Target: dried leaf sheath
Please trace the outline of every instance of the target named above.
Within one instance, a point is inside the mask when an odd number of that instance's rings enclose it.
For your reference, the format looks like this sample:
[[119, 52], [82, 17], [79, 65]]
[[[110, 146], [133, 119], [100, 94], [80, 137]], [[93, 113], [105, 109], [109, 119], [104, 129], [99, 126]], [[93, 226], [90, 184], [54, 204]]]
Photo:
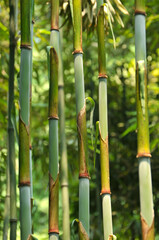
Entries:
[[58, 222], [58, 216], [59, 200], [59, 174], [58, 174], [55, 182], [49, 173], [49, 207], [49, 233], [59, 233]]
[[89, 239], [88, 235], [83, 226], [81, 221], [78, 222], [79, 234], [79, 240], [89, 240]]
[[110, 185], [109, 168], [109, 160], [108, 143], [108, 136], [107, 136], [105, 141], [101, 136], [101, 133], [100, 136], [100, 147], [101, 163], [101, 194], [106, 194], [106, 193], [110, 194], [111, 193], [110, 190]]
[[29, 161], [29, 133], [27, 128], [25, 124], [20, 117], [19, 128], [19, 133], [20, 131], [19, 137], [19, 149], [20, 147], [19, 156], [20, 160], [19, 165], [20, 172], [19, 173], [19, 182], [20, 186], [26, 185], [30, 185], [30, 178]]
[[155, 239], [154, 236], [155, 232], [154, 231], [154, 217], [153, 219], [152, 226], [151, 224], [150, 228], [142, 216], [141, 217], [142, 230], [143, 240], [154, 240]]
[[79, 177], [88, 177], [89, 179], [89, 176], [87, 168], [88, 157], [87, 150], [87, 137], [86, 120], [86, 107], [84, 104], [84, 106], [81, 110], [78, 115], [77, 122], [78, 131], [79, 145], [79, 162], [80, 166], [79, 173]]

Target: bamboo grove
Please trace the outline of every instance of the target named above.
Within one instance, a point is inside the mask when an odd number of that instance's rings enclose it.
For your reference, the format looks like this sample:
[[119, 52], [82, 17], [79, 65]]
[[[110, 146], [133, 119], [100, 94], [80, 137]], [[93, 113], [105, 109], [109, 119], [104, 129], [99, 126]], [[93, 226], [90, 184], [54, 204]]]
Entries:
[[[76, 239], [85, 240], [92, 239], [94, 229], [91, 228], [93, 219], [91, 215], [91, 207], [94, 200], [91, 196], [91, 187], [94, 183], [91, 177], [94, 155], [95, 159], [94, 166], [98, 160], [96, 152], [100, 154], [100, 183], [96, 188], [101, 188], [97, 198], [101, 208], [101, 213], [96, 213], [95, 218], [99, 217], [102, 228], [99, 233], [100, 239], [106, 240], [117, 239], [116, 235], [120, 236], [120, 230], [115, 224], [114, 217], [113, 192], [111, 196], [111, 187], [114, 177], [109, 154], [116, 150], [110, 148], [111, 136], [108, 135], [108, 125], [109, 114], [113, 114], [109, 104], [109, 92], [111, 88], [111, 73], [107, 69], [110, 59], [107, 53], [108, 40], [107, 36], [109, 31], [115, 40], [113, 29], [114, 17], [122, 27], [124, 24], [119, 14], [125, 14], [127, 18], [131, 18], [128, 12], [120, 0], [101, 0], [91, 1], [73, 0], [67, 1], [51, 0], [46, 3], [48, 12], [50, 29], [42, 29], [50, 38], [50, 42], [45, 41], [46, 45], [48, 77], [44, 80], [48, 83], [47, 100], [48, 113], [44, 113], [47, 120], [47, 149], [49, 157], [47, 181], [48, 185], [47, 193], [48, 205], [48, 229], [47, 233], [50, 240], [67, 240]], [[32, 120], [34, 116], [34, 108], [32, 104], [34, 81], [34, 44], [38, 48], [35, 38], [34, 21], [36, 26], [36, 0], [21, 0], [19, 5], [17, 0], [9, 0], [9, 58], [8, 111], [6, 177], [6, 194], [3, 218], [3, 240], [12, 239], [30, 240], [36, 238], [36, 232], [34, 232], [34, 210], [36, 206], [33, 196], [33, 192], [36, 187], [36, 181], [33, 182], [34, 170], [34, 149], [36, 145], [31, 133], [35, 131], [32, 127]], [[145, 0], [134, 0], [134, 22], [135, 28], [134, 33], [135, 65], [136, 97], [136, 107], [137, 135], [136, 139], [139, 182], [140, 213], [138, 212], [138, 223], [140, 217], [140, 237], [144, 240], [155, 240], [155, 223], [151, 169], [150, 135], [149, 130], [148, 103], [148, 69], [146, 47], [146, 8], [147, 4]], [[74, 156], [78, 174], [78, 191], [76, 188], [76, 212], [71, 220], [72, 193], [69, 187], [69, 176], [72, 166], [69, 149], [67, 145], [71, 140], [67, 141], [66, 107], [65, 99], [67, 95], [65, 89], [67, 85], [64, 72], [66, 67], [63, 63], [63, 40], [68, 41], [64, 30], [68, 20], [73, 33], [72, 46], [72, 65], [74, 77], [71, 81], [75, 96], [75, 102], [71, 103], [76, 109], [74, 116], [76, 120], [76, 139], [78, 156]], [[99, 121], [96, 125], [96, 134], [93, 128], [89, 129], [88, 118], [89, 112], [86, 104], [87, 94], [85, 70], [87, 66], [85, 62], [85, 53], [83, 47], [83, 33], [85, 28], [84, 22], [85, 5], [87, 5], [90, 19], [92, 14], [93, 27], [91, 33], [96, 40], [95, 54], [98, 60], [98, 80], [96, 79], [98, 89], [96, 93], [98, 105], [97, 118], [93, 121]], [[15, 104], [15, 74], [18, 43], [16, 36], [18, 25], [18, 19], [20, 19], [20, 61], [19, 86], [19, 120], [17, 120], [17, 112]], [[18, 154], [18, 164], [19, 174], [16, 173], [16, 141], [19, 147]], [[90, 139], [91, 137], [93, 150], [90, 154]], [[65, 9], [69, 12], [65, 20]], [[45, 159], [41, 160], [47, 165]], [[112, 47], [111, 52], [116, 50]], [[17, 204], [18, 198], [20, 205]]]

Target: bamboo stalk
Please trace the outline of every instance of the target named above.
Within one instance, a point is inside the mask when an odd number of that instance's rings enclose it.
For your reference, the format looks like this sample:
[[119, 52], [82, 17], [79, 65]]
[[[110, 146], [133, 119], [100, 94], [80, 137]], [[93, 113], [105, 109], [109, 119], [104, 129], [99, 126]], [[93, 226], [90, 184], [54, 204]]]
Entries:
[[59, 24], [58, 26], [59, 20], [59, 0], [51, 0], [51, 23], [50, 46], [51, 44], [50, 53], [50, 61], [49, 63], [50, 67], [49, 81], [50, 79], [49, 98], [49, 171], [50, 175], [49, 180], [49, 193], [50, 191], [49, 198], [49, 240], [59, 240], [58, 212], [59, 208], [59, 177], [58, 158], [59, 154], [58, 141], [58, 86], [59, 64]]
[[9, 161], [9, 156], [7, 156], [7, 160], [6, 173], [6, 193], [5, 202], [4, 217], [3, 233], [3, 240], [7, 240], [8, 236], [9, 221], [10, 211], [10, 176]]
[[58, 83], [59, 103], [59, 121], [60, 127], [59, 132], [61, 140], [60, 141], [60, 154], [61, 160], [60, 164], [61, 170], [61, 179], [62, 199], [62, 211], [63, 215], [62, 219], [63, 225], [63, 240], [70, 240], [70, 225], [69, 206], [69, 195], [68, 176], [68, 171], [67, 152], [66, 138], [65, 131], [65, 108], [64, 89], [63, 69], [62, 52], [62, 48], [61, 44], [62, 40], [62, 29], [60, 32], [60, 43], [59, 62], [59, 79]]
[[32, 53], [31, 48], [31, 31], [30, 27], [31, 15], [31, 1], [25, 0], [21, 0], [21, 55], [20, 78], [20, 104], [19, 127], [19, 176], [20, 198], [20, 213], [21, 235], [21, 239], [27, 240], [31, 232], [31, 214], [30, 191], [30, 178], [29, 149], [29, 145], [30, 139], [29, 141], [30, 119], [30, 86], [31, 66], [30, 62]]
[[50, 80], [49, 101], [49, 166], [50, 178], [49, 183], [50, 181], [49, 187], [50, 185], [49, 204], [49, 239], [59, 239], [58, 218], [58, 208], [59, 204], [58, 200], [59, 194], [59, 176], [58, 171], [59, 173], [58, 166], [58, 57], [56, 52], [54, 48], [50, 48]]
[[148, 110], [147, 87], [147, 72], [146, 49], [146, 39], [145, 16], [145, 0], [136, 0], [135, 3], [135, 48], [136, 70], [136, 88], [137, 110], [137, 157], [139, 160], [139, 177], [140, 199], [141, 218], [142, 230], [142, 240], [151, 240], [155, 239], [154, 232], [154, 218], [153, 199], [152, 188], [151, 171], [150, 158], [151, 158], [149, 142], [149, 129]]
[[76, 101], [77, 128], [78, 130], [78, 143], [79, 165], [79, 220], [81, 221], [84, 228], [89, 237], [89, 207], [90, 203], [89, 202], [89, 174], [87, 168], [88, 163], [87, 142], [86, 116], [85, 97], [84, 81], [83, 62], [82, 39], [82, 17], [81, 0], [73, 0], [73, 14], [74, 20], [73, 18], [74, 30], [74, 59], [75, 79]]
[[112, 218], [111, 203], [110, 179], [109, 174], [109, 161], [108, 138], [108, 124], [107, 101], [107, 85], [106, 64], [105, 49], [104, 16], [103, 1], [101, 0], [97, 0], [97, 24], [98, 46], [98, 55], [99, 77], [98, 75], [99, 83], [99, 117], [100, 139], [100, 153], [101, 175], [101, 190], [102, 200], [103, 218], [104, 240], [108, 240], [109, 236], [113, 234]]
[[[32, 58], [33, 54], [33, 34], [34, 18], [34, 0], [31, 0], [31, 10], [30, 8], [31, 12], [31, 46], [32, 48], [31, 52], [30, 67], [31, 68], [30, 73], [30, 148], [29, 152], [30, 168], [30, 190], [31, 206], [31, 212], [32, 214], [33, 202], [33, 185], [32, 168], [32, 152], [31, 135], [31, 120], [32, 106], [31, 108], [32, 104], [32, 76], [33, 62]], [[33, 231], [33, 224], [32, 226], [32, 233]]]
[[14, 113], [14, 74], [15, 70], [14, 66], [15, 54], [16, 42], [15, 38], [16, 24], [16, 10], [17, 4], [15, 0], [10, 0], [9, 5], [10, 3], [10, 54], [9, 75], [9, 96], [8, 117], [8, 129], [9, 137], [8, 141], [9, 147], [9, 152], [8, 152], [10, 164], [10, 238], [11, 240], [16, 239], [16, 233], [17, 219], [16, 198], [16, 176], [15, 155], [15, 140], [14, 129], [12, 121], [12, 116]]
[[7, 239], [8, 227], [9, 219], [10, 217], [10, 239], [16, 239], [16, 226], [17, 222], [16, 215], [16, 183], [15, 162], [15, 143], [14, 128], [12, 122], [12, 118], [14, 114], [14, 60], [16, 43], [15, 39], [16, 23], [16, 0], [10, 0], [9, 4], [10, 10], [9, 30], [10, 34], [10, 47], [9, 68], [9, 85], [8, 106], [8, 147], [7, 168], [7, 190], [5, 208], [4, 234], [3, 239]]

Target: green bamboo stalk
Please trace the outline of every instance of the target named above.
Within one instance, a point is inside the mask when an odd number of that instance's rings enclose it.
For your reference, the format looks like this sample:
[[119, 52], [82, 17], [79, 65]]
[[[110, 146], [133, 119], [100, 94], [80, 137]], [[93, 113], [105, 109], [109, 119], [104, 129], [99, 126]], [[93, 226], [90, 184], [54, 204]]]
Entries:
[[14, 74], [15, 70], [14, 65], [15, 54], [16, 42], [15, 38], [16, 28], [16, 23], [17, 21], [16, 16], [16, 12], [17, 4], [16, 0], [11, 0], [9, 1], [10, 7], [10, 53], [9, 74], [9, 96], [8, 117], [8, 129], [9, 137], [8, 141], [9, 147], [8, 152], [10, 164], [10, 238], [11, 240], [16, 239], [17, 216], [16, 201], [16, 176], [15, 157], [15, 140], [14, 129], [12, 121], [12, 118], [14, 114]]
[[59, 194], [59, 176], [58, 171], [59, 173], [58, 166], [58, 57], [56, 52], [54, 48], [52, 46], [50, 49], [50, 78], [49, 99], [49, 168], [50, 176], [49, 180], [50, 184], [49, 183], [50, 188], [49, 201], [49, 239], [59, 239], [58, 218], [58, 206], [59, 204], [58, 200]]
[[85, 96], [84, 81], [83, 62], [82, 39], [82, 13], [81, 4], [82, 4], [81, 0], [73, 0], [73, 11], [74, 43], [74, 59], [75, 79], [76, 101], [77, 129], [78, 127], [78, 137], [79, 169], [79, 220], [81, 221], [84, 228], [89, 237], [89, 215], [90, 209], [89, 211], [90, 206], [89, 201], [89, 174], [87, 168], [88, 162], [87, 143], [87, 139], [86, 116]]
[[145, 13], [145, 0], [136, 0], [135, 3], [135, 47], [136, 69], [136, 88], [137, 110], [137, 157], [139, 160], [139, 177], [140, 199], [141, 218], [142, 230], [142, 240], [155, 240], [154, 231], [154, 218], [153, 199], [152, 188], [151, 171], [150, 158], [151, 158], [149, 142], [149, 129], [148, 110], [147, 87], [147, 72], [146, 49], [146, 37], [145, 18], [146, 14]]
[[50, 83], [49, 94], [49, 171], [50, 175], [49, 180], [50, 184], [49, 193], [50, 191], [49, 198], [49, 240], [59, 240], [58, 212], [59, 206], [59, 177], [58, 158], [59, 154], [58, 143], [58, 86], [59, 64], [59, 0], [51, 0], [51, 25], [50, 44], [51, 48], [50, 49], [50, 59], [49, 63], [50, 67], [49, 66], [50, 71], [49, 78]]
[[7, 156], [6, 177], [6, 192], [5, 203], [4, 218], [3, 233], [3, 240], [7, 240], [8, 238], [8, 232], [9, 224], [10, 208], [10, 176], [9, 161], [9, 156]]
[[30, 30], [31, 22], [31, 1], [25, 0], [21, 0], [21, 55], [20, 78], [20, 104], [19, 127], [19, 176], [20, 198], [20, 213], [21, 235], [21, 239], [26, 240], [31, 233], [31, 213], [30, 190], [30, 179], [29, 148], [30, 138], [29, 140], [30, 120], [30, 86], [31, 66], [30, 62], [32, 53], [31, 48], [31, 28]]
[[5, 208], [4, 234], [3, 239], [7, 239], [8, 228], [9, 224], [9, 216], [10, 218], [10, 239], [16, 239], [16, 226], [17, 222], [16, 215], [16, 183], [15, 162], [15, 142], [14, 129], [12, 121], [12, 119], [14, 112], [14, 61], [16, 42], [15, 38], [16, 24], [16, 2], [15, 0], [11, 0], [9, 1], [10, 13], [9, 27], [10, 37], [10, 42], [9, 73], [9, 85], [8, 106], [8, 147], [7, 168], [7, 190]]
[[[32, 67], [33, 62], [32, 58], [33, 48], [33, 34], [34, 18], [34, 0], [31, 0], [31, 10], [30, 8], [31, 12], [31, 46], [32, 48], [31, 52], [30, 67], [31, 68], [30, 73], [30, 130], [31, 128], [31, 116], [32, 110], [31, 112], [32, 107], [31, 109], [32, 101], [32, 71], [33, 65]], [[31, 206], [31, 210], [32, 212], [33, 204], [33, 185], [32, 168], [32, 152], [31, 135], [31, 130], [30, 132], [30, 148], [29, 152], [30, 168], [30, 190]], [[33, 225], [32, 227], [32, 233], [33, 231]]]
[[62, 29], [60, 32], [60, 43], [59, 62], [59, 78], [58, 83], [59, 103], [59, 121], [60, 127], [59, 131], [61, 140], [60, 141], [60, 154], [61, 160], [60, 164], [61, 170], [61, 179], [62, 199], [62, 209], [63, 215], [62, 219], [63, 223], [63, 240], [70, 240], [70, 225], [69, 206], [69, 196], [68, 177], [68, 170], [67, 151], [66, 139], [65, 130], [65, 109], [64, 90], [63, 70], [62, 53], [62, 48], [61, 44], [62, 40]]
[[99, 117], [100, 139], [100, 152], [101, 174], [101, 190], [102, 200], [103, 218], [104, 240], [108, 240], [109, 236], [113, 234], [112, 218], [111, 203], [110, 181], [109, 174], [109, 162], [108, 139], [108, 124], [107, 101], [107, 82], [106, 67], [105, 44], [104, 20], [104, 12], [103, 5], [102, 7], [103, 1], [101, 0], [97, 0], [97, 24], [98, 46], [98, 56], [99, 74], [98, 79], [99, 77]]

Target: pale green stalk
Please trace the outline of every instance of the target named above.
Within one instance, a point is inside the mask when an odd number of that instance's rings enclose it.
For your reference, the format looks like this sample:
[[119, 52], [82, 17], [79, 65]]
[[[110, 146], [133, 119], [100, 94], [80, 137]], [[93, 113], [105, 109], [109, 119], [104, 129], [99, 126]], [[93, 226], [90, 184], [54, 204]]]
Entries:
[[98, 46], [98, 56], [99, 74], [98, 79], [99, 77], [99, 117], [100, 139], [100, 153], [101, 175], [101, 192], [102, 198], [103, 220], [104, 240], [108, 240], [109, 236], [113, 234], [112, 218], [111, 201], [110, 183], [109, 170], [109, 161], [108, 138], [108, 123], [107, 100], [107, 83], [106, 66], [105, 43], [104, 20], [104, 12], [103, 5], [102, 7], [103, 1], [101, 0], [97, 0], [97, 24]]
[[63, 230], [63, 240], [70, 240], [70, 225], [69, 206], [69, 195], [68, 176], [68, 172], [67, 153], [66, 137], [65, 132], [65, 108], [64, 89], [63, 70], [62, 52], [62, 48], [61, 44], [62, 40], [62, 30], [60, 30], [60, 44], [59, 63], [59, 78], [58, 82], [59, 100], [59, 111], [60, 137], [60, 154], [61, 160], [60, 164], [61, 168], [61, 179], [62, 199], [62, 210], [63, 216], [62, 214]]
[[50, 57], [49, 64], [50, 64], [49, 71], [50, 71], [49, 76], [50, 85], [49, 92], [49, 175], [50, 173], [49, 182], [49, 240], [58, 240], [59, 238], [58, 214], [59, 208], [59, 175], [58, 158], [59, 154], [58, 139], [58, 88], [59, 66], [59, 31], [58, 27], [59, 17], [59, 0], [51, 0], [51, 21], [50, 48], [50, 54], [49, 52]]
[[9, 164], [9, 158], [7, 155], [7, 160], [6, 175], [6, 191], [5, 204], [4, 208], [5, 206], [4, 213], [4, 218], [3, 233], [3, 240], [7, 240], [8, 236], [9, 223], [10, 213], [10, 179]]
[[155, 240], [154, 231], [154, 220], [153, 197], [152, 190], [151, 167], [150, 161], [151, 153], [150, 155], [149, 136], [149, 128], [148, 111], [147, 88], [147, 72], [146, 49], [146, 40], [145, 11], [145, 0], [136, 0], [135, 3], [135, 48], [136, 70], [136, 88], [137, 110], [137, 156], [139, 160], [139, 176], [140, 198], [141, 219], [142, 227], [142, 240]]
[[30, 139], [29, 135], [30, 125], [30, 86], [31, 66], [30, 62], [32, 53], [31, 48], [31, 31], [30, 27], [31, 23], [31, 1], [25, 0], [21, 0], [21, 53], [20, 76], [20, 101], [19, 99], [20, 104], [19, 125], [19, 177], [20, 199], [20, 216], [21, 240], [27, 240], [32, 231], [31, 230], [31, 211], [30, 190], [30, 164], [29, 149]]
[[16, 197], [16, 173], [15, 154], [15, 136], [13, 124], [13, 119], [15, 114], [14, 107], [14, 75], [15, 70], [14, 66], [15, 56], [16, 41], [15, 37], [16, 33], [17, 19], [16, 10], [17, 12], [18, 5], [16, 0], [10, 0], [10, 50], [10, 54], [9, 75], [9, 102], [8, 115], [9, 115], [8, 119], [9, 139], [9, 152], [8, 152], [10, 164], [10, 238], [11, 240], [15, 240], [16, 238], [17, 218]]
[[78, 130], [78, 143], [79, 165], [79, 219], [83, 226], [89, 238], [90, 213], [90, 207], [89, 184], [89, 174], [87, 169], [88, 167], [88, 157], [87, 138], [86, 115], [85, 97], [84, 80], [83, 62], [82, 39], [82, 0], [73, 0], [73, 16], [74, 38], [74, 59], [75, 81], [76, 103], [77, 126]]

